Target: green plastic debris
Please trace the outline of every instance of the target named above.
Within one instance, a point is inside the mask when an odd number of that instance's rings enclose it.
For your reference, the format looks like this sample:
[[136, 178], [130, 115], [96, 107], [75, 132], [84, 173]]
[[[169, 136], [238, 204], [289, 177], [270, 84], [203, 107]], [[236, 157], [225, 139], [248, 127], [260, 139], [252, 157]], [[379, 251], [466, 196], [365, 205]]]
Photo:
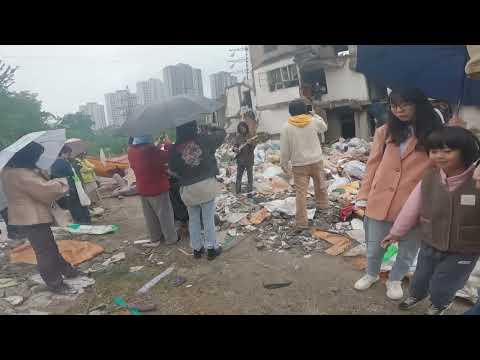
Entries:
[[143, 313], [138, 310], [139, 309], [129, 307], [127, 303], [120, 297], [114, 295], [113, 300], [115, 303], [117, 305], [128, 310], [132, 315], [143, 315]]
[[387, 262], [394, 256], [398, 253], [398, 248], [397, 244], [391, 244], [387, 249], [387, 250], [384, 254], [383, 261], [381, 262], [385, 263]]
[[104, 234], [113, 233], [119, 230], [119, 226], [114, 224], [112, 225], [85, 225], [75, 224], [71, 224], [67, 226], [66, 230], [71, 233], [76, 234], [85, 234], [100, 235]]

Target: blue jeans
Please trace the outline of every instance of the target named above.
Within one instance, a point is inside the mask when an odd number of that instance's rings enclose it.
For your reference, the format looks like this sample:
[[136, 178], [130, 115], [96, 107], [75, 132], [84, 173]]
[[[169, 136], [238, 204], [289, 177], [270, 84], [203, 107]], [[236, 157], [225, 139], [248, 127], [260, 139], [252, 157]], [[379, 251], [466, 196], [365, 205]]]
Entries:
[[[193, 249], [198, 251], [203, 247], [210, 249], [217, 249], [218, 247], [215, 230], [215, 200], [214, 200], [192, 207], [188, 207], [189, 221], [189, 227], [191, 246]], [[203, 220], [204, 230], [204, 239], [202, 239], [201, 228], [201, 219]]]
[[[375, 277], [379, 274], [385, 250], [381, 247], [380, 243], [389, 232], [394, 223], [372, 219], [365, 216], [364, 222], [367, 250], [367, 274]], [[418, 235], [418, 229], [414, 228], [404, 237], [398, 242], [398, 251], [396, 259], [389, 276], [389, 281], [401, 281], [410, 270], [418, 253], [419, 246]]]

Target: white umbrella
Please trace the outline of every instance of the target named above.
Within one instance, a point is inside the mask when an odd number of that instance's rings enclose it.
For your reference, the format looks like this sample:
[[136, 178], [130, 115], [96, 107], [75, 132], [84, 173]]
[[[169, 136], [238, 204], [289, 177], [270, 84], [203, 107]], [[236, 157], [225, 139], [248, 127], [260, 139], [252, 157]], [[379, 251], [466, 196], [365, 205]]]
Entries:
[[55, 130], [51, 130], [35, 132], [25, 135], [15, 142], [0, 152], [0, 171], [16, 153], [32, 142], [40, 143], [44, 147], [45, 151], [39, 159], [37, 165], [40, 169], [48, 170], [56, 160], [60, 151], [64, 144], [66, 139], [65, 129], [59, 129]]

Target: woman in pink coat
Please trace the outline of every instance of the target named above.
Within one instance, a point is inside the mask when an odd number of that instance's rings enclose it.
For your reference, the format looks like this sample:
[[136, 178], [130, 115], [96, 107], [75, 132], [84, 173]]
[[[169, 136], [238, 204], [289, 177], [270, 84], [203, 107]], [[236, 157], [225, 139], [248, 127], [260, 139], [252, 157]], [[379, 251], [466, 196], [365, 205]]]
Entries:
[[[426, 170], [432, 166], [424, 146], [427, 136], [433, 131], [443, 126], [427, 98], [419, 89], [403, 89], [398, 91], [394, 90], [390, 95], [390, 112], [388, 122], [376, 130], [366, 172], [357, 199], [356, 208], [365, 208], [365, 216], [364, 221], [367, 249], [367, 273], [354, 284], [356, 290], [366, 290], [379, 280], [379, 274], [385, 249], [379, 244], [388, 233], [406, 200], [417, 184], [422, 178]], [[387, 295], [390, 299], [398, 300], [403, 297], [401, 282], [404, 277], [409, 271], [418, 252], [418, 237], [416, 228], [404, 236], [404, 241], [400, 242], [396, 261], [391, 271], [387, 285]]]

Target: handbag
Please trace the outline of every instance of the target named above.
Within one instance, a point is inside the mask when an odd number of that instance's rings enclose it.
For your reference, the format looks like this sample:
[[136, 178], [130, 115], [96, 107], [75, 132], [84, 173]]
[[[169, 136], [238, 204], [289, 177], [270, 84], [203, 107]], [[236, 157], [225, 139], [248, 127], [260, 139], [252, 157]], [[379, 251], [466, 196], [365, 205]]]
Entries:
[[73, 177], [75, 185], [80, 202], [80, 204], [84, 207], [90, 206], [91, 205], [91, 201], [90, 199], [83, 188], [82, 184], [74, 168], [72, 166], [72, 170], [74, 175]]

